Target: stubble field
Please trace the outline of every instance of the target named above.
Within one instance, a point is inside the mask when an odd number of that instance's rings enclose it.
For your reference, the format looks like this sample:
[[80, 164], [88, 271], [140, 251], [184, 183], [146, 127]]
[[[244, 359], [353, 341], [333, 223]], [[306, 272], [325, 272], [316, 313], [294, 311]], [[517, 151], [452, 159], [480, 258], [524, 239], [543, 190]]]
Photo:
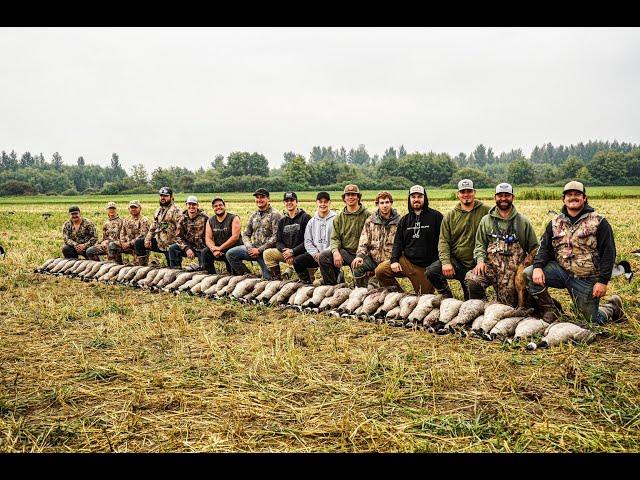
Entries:
[[[595, 330], [609, 333], [590, 345], [568, 345], [529, 353], [522, 347], [449, 335], [444, 336], [351, 320], [185, 296], [174, 296], [32, 273], [45, 259], [60, 255], [61, 229], [70, 203], [80, 204], [84, 215], [102, 226], [106, 198], [80, 197], [69, 199], [0, 199], [0, 244], [9, 252], [0, 262], [0, 452], [269, 452], [353, 452], [372, 451], [395, 452], [619, 452], [640, 451], [640, 340], [639, 273], [629, 285], [623, 277], [612, 280], [607, 295], [621, 295], [628, 321]], [[590, 203], [613, 224], [619, 260], [627, 259], [638, 273], [640, 260], [629, 252], [640, 247], [636, 215], [640, 208], [639, 198], [594, 199]], [[515, 200], [516, 207], [531, 219], [539, 235], [550, 218], [548, 211], [561, 209], [561, 200]], [[240, 215], [244, 225], [253, 206], [250, 194], [234, 194], [227, 209]], [[430, 205], [444, 213], [455, 206], [449, 192], [436, 193]], [[143, 213], [151, 217], [157, 204], [155, 196], [143, 196]], [[394, 207], [406, 214], [406, 193], [397, 193]], [[311, 194], [300, 205], [312, 215], [314, 208]], [[372, 210], [375, 192], [365, 192], [364, 203]], [[551, 291], [569, 309], [568, 295]], [[273, 197], [275, 208], [282, 209], [281, 194]], [[200, 200], [210, 214], [210, 195]], [[338, 196], [333, 196], [335, 209], [343, 208]], [[124, 215], [125, 198], [116, 199]], [[43, 211], [54, 215], [43, 220]], [[187, 195], [177, 195], [180, 204]]]

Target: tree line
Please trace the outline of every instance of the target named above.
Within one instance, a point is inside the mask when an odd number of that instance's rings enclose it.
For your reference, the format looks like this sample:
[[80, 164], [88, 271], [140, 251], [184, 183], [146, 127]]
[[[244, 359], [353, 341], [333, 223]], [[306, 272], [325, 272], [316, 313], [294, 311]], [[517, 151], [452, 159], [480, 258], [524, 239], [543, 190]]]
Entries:
[[355, 148], [314, 146], [308, 156], [291, 151], [284, 153], [281, 167], [270, 169], [268, 159], [261, 153], [233, 152], [226, 157], [217, 154], [207, 167], [193, 171], [183, 167], [158, 167], [149, 174], [143, 164], [133, 165], [128, 174], [122, 166], [118, 154], [113, 153], [108, 167], [88, 164], [81, 155], [73, 165], [65, 164], [61, 155], [56, 151], [48, 162], [41, 153], [34, 156], [28, 151], [19, 156], [14, 150], [0, 152], [0, 195], [60, 194], [65, 195], [89, 194], [150, 193], [167, 184], [180, 192], [209, 192], [252, 191], [262, 186], [273, 191], [296, 190], [341, 190], [346, 183], [356, 183], [363, 189], [404, 189], [416, 183], [431, 187], [451, 187], [461, 178], [471, 178], [478, 187], [491, 187], [498, 180], [518, 185], [560, 185], [569, 179], [578, 179], [591, 185], [640, 185], [640, 146], [629, 143], [590, 141], [568, 146], [547, 144], [535, 147], [528, 159], [519, 148], [498, 154], [481, 144], [468, 154], [463, 153], [453, 156], [447, 153], [423, 152], [408, 153], [403, 146], [387, 148], [382, 155], [370, 155], [364, 144]]

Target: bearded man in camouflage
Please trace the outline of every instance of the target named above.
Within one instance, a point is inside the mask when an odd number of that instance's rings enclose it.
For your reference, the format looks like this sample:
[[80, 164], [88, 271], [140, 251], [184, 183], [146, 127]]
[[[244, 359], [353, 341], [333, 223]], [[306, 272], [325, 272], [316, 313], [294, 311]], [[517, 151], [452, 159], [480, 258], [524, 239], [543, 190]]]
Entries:
[[[62, 251], [64, 258], [78, 258], [80, 254], [90, 259], [86, 250], [97, 243], [97, 235], [95, 225], [88, 219], [81, 217], [80, 208], [74, 205], [69, 208], [70, 219], [63, 226], [62, 232], [63, 232], [64, 245]], [[98, 258], [90, 258], [95, 260]]]
[[116, 202], [108, 202], [106, 209], [107, 211], [108, 218], [103, 225], [103, 236], [101, 242], [87, 249], [87, 255], [91, 258], [95, 258], [99, 259], [99, 255], [107, 255], [107, 259], [110, 261], [114, 261], [117, 263], [122, 264], [122, 256], [115, 251], [109, 245], [114, 242], [119, 242], [119, 239], [123, 222], [121, 218], [118, 216]]
[[138, 261], [138, 265], [147, 265], [149, 252], [153, 251], [165, 254], [167, 265], [171, 265], [168, 253], [169, 246], [175, 242], [178, 222], [182, 216], [182, 210], [174, 203], [173, 190], [167, 187], [162, 187], [159, 192], [160, 197], [159, 206], [154, 215], [153, 221], [149, 230], [144, 238], [140, 238], [135, 241], [134, 246]]
[[585, 187], [580, 181], [570, 181], [563, 189], [563, 207], [561, 213], [548, 223], [541, 241], [540, 247], [533, 264], [524, 271], [527, 282], [527, 289], [544, 313], [544, 319], [550, 323], [560, 315], [549, 294], [548, 287], [567, 289], [580, 314], [588, 320], [601, 325], [607, 322], [614, 322], [623, 318], [622, 303], [619, 296], [613, 295], [608, 303], [599, 308], [599, 301], [606, 293], [616, 257], [616, 248], [611, 225], [588, 204]]

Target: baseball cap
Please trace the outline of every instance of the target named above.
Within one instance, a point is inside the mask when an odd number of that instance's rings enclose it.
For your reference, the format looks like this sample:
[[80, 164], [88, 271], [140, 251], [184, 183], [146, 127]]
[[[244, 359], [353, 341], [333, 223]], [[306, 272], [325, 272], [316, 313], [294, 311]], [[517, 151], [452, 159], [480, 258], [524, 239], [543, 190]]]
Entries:
[[415, 185], [411, 187], [409, 191], [409, 195], [416, 193], [418, 193], [426, 196], [426, 192], [423, 186], [419, 185]]
[[193, 196], [189, 196], [186, 201], [185, 203], [187, 204], [192, 203], [198, 204], [199, 203], [197, 199], [197, 197]]
[[132, 206], [140, 208], [141, 206], [140, 202], [137, 200], [133, 200], [129, 202], [129, 207], [133, 207]]
[[107, 209], [114, 208], [114, 209], [117, 208], [116, 205], [116, 203], [112, 201], [108, 202], [106, 207]]
[[513, 193], [513, 187], [508, 183], [500, 183], [500, 184], [496, 186], [495, 194], [504, 193], [514, 194]]
[[322, 191], [318, 193], [316, 197], [316, 200], [325, 199], [330, 201], [331, 200], [330, 195], [329, 193], [325, 191]]
[[353, 184], [349, 184], [344, 187], [344, 190], [342, 196], [343, 200], [347, 193], [353, 193], [357, 194], [359, 198], [361, 198], [361, 194], [357, 185]]
[[220, 197], [216, 197], [212, 199], [211, 203], [212, 205], [218, 201], [222, 202], [225, 206], [226, 204], [227, 203], [223, 200], [224, 199]]
[[580, 182], [576, 181], [569, 181], [564, 187], [563, 192], [563, 196], [567, 191], [571, 190], [575, 190], [584, 193], [582, 194], [586, 194], [584, 185]]
[[163, 187], [159, 190], [159, 194], [162, 195], [172, 195], [173, 193], [172, 189], [168, 187]]
[[464, 190], [467, 189], [475, 190], [474, 187], [472, 180], [468, 179], [464, 179], [458, 182], [458, 191]]
[[80, 208], [76, 205], [73, 205], [69, 207], [68, 211], [69, 213], [76, 212], [80, 212]]
[[263, 188], [258, 188], [253, 194], [254, 197], [259, 195], [263, 195], [268, 197], [270, 196], [269, 191]]
[[284, 194], [284, 196], [283, 200], [287, 200], [292, 199], [297, 201], [298, 199], [297, 195], [295, 192], [289, 191]]

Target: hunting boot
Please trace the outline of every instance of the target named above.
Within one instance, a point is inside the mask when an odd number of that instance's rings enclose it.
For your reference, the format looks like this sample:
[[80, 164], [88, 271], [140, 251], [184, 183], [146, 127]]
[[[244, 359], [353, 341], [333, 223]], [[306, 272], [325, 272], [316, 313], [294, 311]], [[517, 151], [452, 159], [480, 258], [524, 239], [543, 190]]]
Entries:
[[535, 294], [531, 294], [536, 304], [542, 315], [543, 320], [548, 323], [554, 323], [558, 320], [563, 313], [557, 309], [556, 305], [553, 300], [549, 293], [546, 287], [542, 292]]
[[136, 261], [137, 265], [142, 266], [147, 266], [148, 264], [148, 255], [144, 255], [146, 256], [137, 256]]
[[308, 269], [304, 269], [300, 272], [298, 272], [298, 279], [306, 284], [311, 284], [311, 277]]
[[282, 280], [280, 265], [277, 265], [273, 267], [269, 267], [269, 271], [272, 280]]
[[618, 322], [624, 319], [625, 315], [622, 309], [622, 303], [621, 298], [617, 295], [613, 295], [605, 305], [599, 307], [599, 311], [605, 318], [603, 323], [607, 323]]

